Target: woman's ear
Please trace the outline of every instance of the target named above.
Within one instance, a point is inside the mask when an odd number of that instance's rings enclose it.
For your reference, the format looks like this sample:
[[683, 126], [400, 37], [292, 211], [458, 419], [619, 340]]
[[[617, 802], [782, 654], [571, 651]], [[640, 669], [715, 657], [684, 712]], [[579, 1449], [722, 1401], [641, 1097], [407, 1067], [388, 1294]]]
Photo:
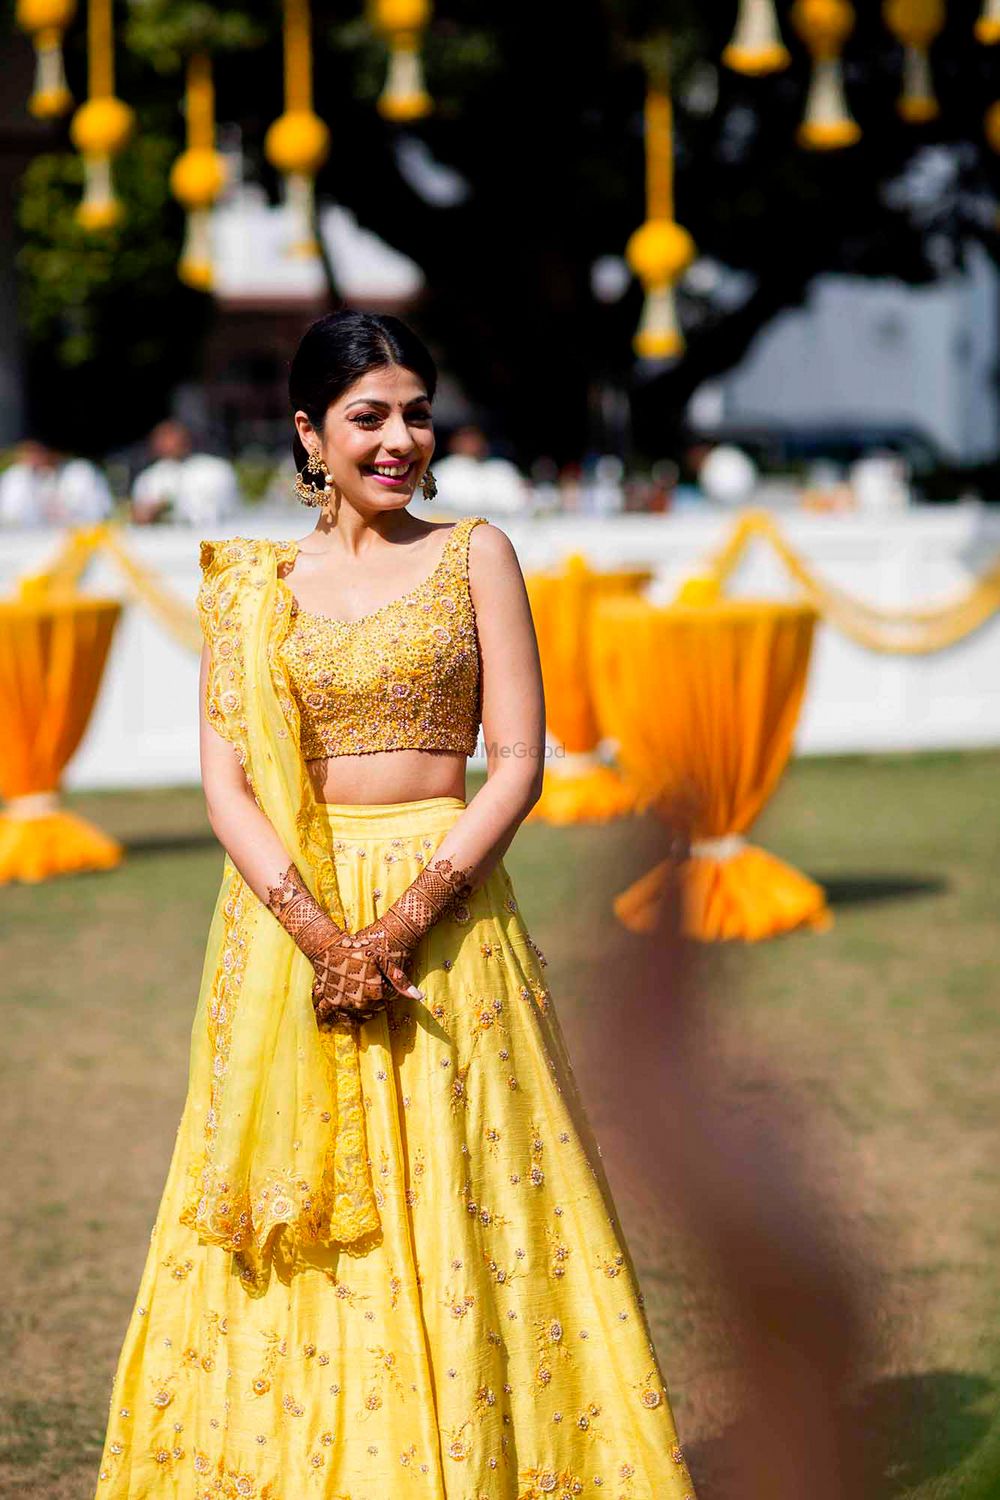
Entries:
[[293, 419], [299, 438], [308, 451], [310, 444], [315, 444], [317, 435], [309, 418], [304, 411], [299, 410], [294, 413]]

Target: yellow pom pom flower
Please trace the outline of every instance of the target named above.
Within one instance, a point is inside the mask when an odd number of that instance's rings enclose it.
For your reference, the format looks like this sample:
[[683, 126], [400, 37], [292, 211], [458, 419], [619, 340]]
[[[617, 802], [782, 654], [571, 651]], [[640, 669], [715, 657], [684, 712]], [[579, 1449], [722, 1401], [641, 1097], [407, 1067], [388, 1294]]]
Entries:
[[265, 151], [269, 162], [283, 174], [315, 175], [326, 159], [330, 144], [330, 133], [326, 125], [313, 111], [295, 110], [284, 113], [270, 126], [265, 137]]
[[175, 198], [188, 210], [207, 209], [212, 205], [225, 186], [226, 177], [224, 160], [221, 154], [210, 148], [191, 148], [182, 153], [173, 164], [170, 174], [170, 188]]
[[76, 8], [76, 0], [18, 0], [16, 8], [16, 18], [18, 26], [27, 33], [32, 34], [46, 30], [65, 31], [73, 19]]
[[831, 59], [839, 55], [855, 26], [855, 17], [853, 7], [847, 0], [796, 0], [791, 12], [793, 23], [815, 59], [821, 61]]
[[1000, 0], [984, 0], [983, 8], [975, 26], [975, 34], [978, 41], [983, 45], [992, 46], [1000, 42]]
[[135, 125], [134, 111], [114, 95], [90, 99], [75, 112], [70, 129], [71, 141], [84, 156], [115, 156], [124, 148], [131, 136]]
[[424, 29], [428, 24], [430, 17], [430, 0], [378, 0], [376, 8], [376, 24], [380, 30], [387, 33], [412, 32]]
[[648, 289], [664, 285], [677, 279], [691, 264], [697, 253], [693, 238], [686, 229], [671, 220], [648, 220], [633, 233], [626, 246], [626, 258], [630, 267]]

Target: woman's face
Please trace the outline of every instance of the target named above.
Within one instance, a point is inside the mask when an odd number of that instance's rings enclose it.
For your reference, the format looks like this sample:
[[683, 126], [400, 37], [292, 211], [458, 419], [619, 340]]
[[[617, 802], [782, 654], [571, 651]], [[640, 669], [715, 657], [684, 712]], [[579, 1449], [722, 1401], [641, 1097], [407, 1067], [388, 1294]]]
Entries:
[[359, 379], [327, 410], [321, 435], [316, 433], [304, 411], [295, 412], [296, 429], [307, 450], [314, 451], [319, 435], [321, 454], [339, 492], [360, 509], [403, 508], [410, 501], [431, 460], [435, 446], [430, 399], [423, 383], [411, 370], [396, 365], [374, 369]]

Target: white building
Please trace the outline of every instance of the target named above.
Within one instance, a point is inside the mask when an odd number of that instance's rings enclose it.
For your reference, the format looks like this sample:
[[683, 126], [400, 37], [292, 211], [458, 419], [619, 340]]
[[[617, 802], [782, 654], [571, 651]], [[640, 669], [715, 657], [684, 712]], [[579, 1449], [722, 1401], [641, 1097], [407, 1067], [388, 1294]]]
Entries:
[[785, 310], [761, 330], [741, 364], [695, 395], [692, 416], [703, 429], [778, 429], [906, 430], [924, 435], [947, 463], [973, 464], [994, 458], [1000, 448], [1000, 408], [997, 371], [1000, 358], [1000, 271], [980, 245], [969, 248], [967, 270], [926, 286], [913, 286], [895, 279], [871, 279], [828, 273], [814, 279], [804, 305]]

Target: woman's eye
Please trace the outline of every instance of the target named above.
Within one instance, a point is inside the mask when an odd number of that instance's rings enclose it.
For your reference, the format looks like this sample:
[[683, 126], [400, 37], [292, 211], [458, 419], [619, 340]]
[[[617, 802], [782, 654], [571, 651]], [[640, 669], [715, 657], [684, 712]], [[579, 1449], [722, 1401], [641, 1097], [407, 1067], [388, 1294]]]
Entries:
[[379, 425], [381, 419], [376, 413], [371, 412], [360, 414], [353, 419], [357, 425], [363, 426], [369, 428]]

